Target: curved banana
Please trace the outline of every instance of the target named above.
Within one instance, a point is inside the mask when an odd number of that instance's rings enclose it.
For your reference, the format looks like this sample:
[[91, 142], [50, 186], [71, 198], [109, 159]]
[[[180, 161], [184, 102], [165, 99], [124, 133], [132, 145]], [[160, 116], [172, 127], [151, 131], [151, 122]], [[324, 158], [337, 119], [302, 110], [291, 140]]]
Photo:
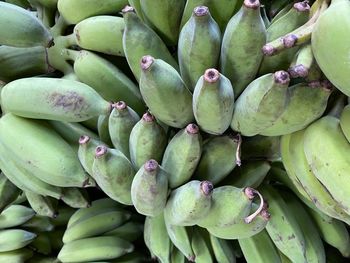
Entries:
[[49, 232], [53, 230], [55, 226], [52, 223], [50, 218], [46, 216], [36, 215], [33, 217], [25, 223], [20, 226], [25, 229], [36, 233], [41, 232]]
[[73, 208], [85, 208], [90, 206], [90, 203], [88, 193], [86, 189], [79, 188], [75, 187], [62, 187], [62, 195], [61, 200], [66, 204]]
[[198, 227], [193, 227], [191, 243], [192, 248], [195, 255], [195, 262], [202, 263], [210, 263], [214, 262], [211, 254], [211, 244], [206, 242], [206, 234], [208, 237], [208, 233], [205, 229], [201, 229]]
[[[3, 172], [1, 172], [0, 175], [0, 213], [9, 205], [16, 200], [19, 195], [21, 190], [9, 180]], [[1, 163], [0, 166], [1, 168]]]
[[48, 255], [51, 254], [52, 250], [52, 248], [50, 238], [48, 234], [44, 232], [42, 232], [38, 234], [38, 236], [27, 246], [32, 249], [36, 252], [44, 255]]
[[26, 248], [22, 248], [20, 249], [14, 250], [6, 252], [0, 252], [0, 262], [7, 263], [7, 262], [20, 263], [24, 262], [29, 259], [32, 258], [33, 254], [33, 251], [30, 249]]
[[109, 133], [109, 115], [100, 115], [98, 119], [97, 126], [97, 128], [100, 140], [104, 143], [108, 145], [112, 145], [111, 139]]
[[297, 54], [296, 53], [295, 64], [288, 69], [288, 71], [292, 78], [303, 77], [307, 77], [310, 69], [314, 63], [314, 57], [312, 51], [311, 44], [309, 43], [301, 47]]
[[141, 236], [144, 231], [144, 224], [134, 221], [131, 220], [127, 222], [110, 231], [103, 233], [103, 236], [117, 236], [126, 240], [130, 242], [132, 242], [136, 240]]
[[350, 144], [350, 105], [348, 105], [343, 108], [340, 118], [340, 126], [342, 130], [343, 133], [347, 139]]
[[166, 229], [170, 239], [175, 247], [190, 261], [192, 262], [195, 260], [195, 256], [192, 248], [191, 241], [191, 236], [193, 227], [189, 227], [173, 225], [170, 224], [165, 220]]
[[95, 151], [96, 147], [104, 144], [99, 139], [95, 139], [90, 137], [87, 135], [82, 135], [79, 139], [78, 158], [81, 164], [85, 170], [88, 174], [93, 175], [92, 169], [95, 156]]
[[25, 190], [25, 195], [27, 199], [28, 202], [32, 208], [38, 215], [47, 216], [51, 218], [56, 218], [58, 215], [57, 209], [54, 204], [52, 200], [48, 197], [42, 196], [32, 192], [26, 191]]
[[36, 234], [20, 229], [10, 229], [6, 230], [0, 230], [0, 252], [6, 252], [22, 248], [24, 247], [33, 241], [37, 236]]
[[0, 229], [9, 228], [19, 226], [24, 223], [31, 219], [35, 214], [35, 211], [32, 209], [22, 205], [11, 205], [2, 211], [0, 215]]
[[235, 263], [236, 261], [236, 257], [233, 251], [233, 248], [230, 242], [227, 240], [222, 239], [218, 238], [211, 234], [209, 234], [210, 238], [211, 248], [212, 246], [213, 253], [217, 262], [222, 263]]

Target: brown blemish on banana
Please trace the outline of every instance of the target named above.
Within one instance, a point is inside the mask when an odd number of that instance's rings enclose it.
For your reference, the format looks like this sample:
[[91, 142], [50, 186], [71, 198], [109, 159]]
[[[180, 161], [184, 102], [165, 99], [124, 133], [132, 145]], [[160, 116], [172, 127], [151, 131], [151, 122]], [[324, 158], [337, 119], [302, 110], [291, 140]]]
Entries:
[[65, 94], [60, 93], [56, 92], [50, 94], [48, 98], [50, 103], [51, 103], [56, 107], [61, 107], [67, 110], [67, 111], [71, 110], [76, 111], [76, 110], [80, 111], [83, 110], [84, 104], [84, 98], [79, 95], [78, 93], [70, 91]]

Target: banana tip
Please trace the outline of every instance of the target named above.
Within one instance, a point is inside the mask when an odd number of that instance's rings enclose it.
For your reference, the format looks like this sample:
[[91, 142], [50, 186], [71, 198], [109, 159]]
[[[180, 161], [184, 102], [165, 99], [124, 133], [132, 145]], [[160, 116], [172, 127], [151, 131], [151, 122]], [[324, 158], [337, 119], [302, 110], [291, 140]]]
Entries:
[[107, 147], [103, 145], [100, 145], [96, 147], [95, 152], [95, 157], [97, 158], [102, 156], [106, 154], [107, 152]]
[[144, 169], [148, 172], [152, 172], [156, 170], [157, 170], [157, 169], [159, 165], [157, 161], [153, 159], [151, 159], [147, 161], [144, 165]]
[[213, 191], [214, 187], [212, 183], [209, 181], [203, 181], [200, 183], [200, 187], [202, 192], [205, 196], [210, 196]]
[[127, 5], [122, 9], [122, 13], [135, 12], [135, 9], [131, 6]]
[[260, 6], [261, 5], [259, 0], [244, 0], [244, 3], [243, 3], [246, 8], [254, 9], [258, 9]]
[[275, 54], [277, 50], [271, 45], [267, 44], [262, 47], [262, 51], [265, 56], [271, 56]]
[[123, 101], [119, 101], [117, 102], [113, 104], [112, 103], [112, 108], [116, 109], [120, 111], [120, 110], [124, 110], [127, 106], [127, 104]]
[[220, 75], [219, 71], [213, 68], [209, 68], [211, 69], [207, 69], [204, 74], [204, 80], [209, 83], [213, 83], [217, 82], [220, 77]]
[[155, 117], [148, 111], [147, 112], [143, 114], [142, 119], [143, 121], [148, 122], [153, 122], [155, 121]]
[[198, 6], [196, 7], [195, 7], [193, 12], [195, 16], [201, 17], [199, 16], [205, 16], [209, 14], [209, 8], [206, 6]]
[[283, 70], [281, 70], [274, 73], [274, 78], [275, 82], [280, 84], [285, 85], [289, 83], [290, 81], [290, 77], [289, 73]]
[[79, 142], [80, 145], [88, 143], [90, 141], [90, 137], [86, 135], [82, 135], [81, 137], [80, 135]]
[[153, 57], [149, 55], [146, 55], [142, 57], [141, 60], [141, 68], [142, 70], [146, 70], [150, 68], [150, 67], [153, 63], [154, 62], [154, 58]]
[[303, 2], [298, 2], [293, 5], [293, 8], [297, 10], [299, 12], [306, 12], [310, 10], [310, 5], [309, 7], [308, 1], [301, 1]]
[[296, 35], [292, 34], [288, 35], [287, 36], [282, 38], [283, 43], [284, 47], [289, 48], [293, 47], [293, 45], [294, 47], [297, 41], [298, 41], [298, 37]]
[[187, 133], [192, 134], [198, 134], [199, 130], [199, 128], [196, 124], [192, 123], [190, 125], [189, 123], [186, 127], [186, 129]]

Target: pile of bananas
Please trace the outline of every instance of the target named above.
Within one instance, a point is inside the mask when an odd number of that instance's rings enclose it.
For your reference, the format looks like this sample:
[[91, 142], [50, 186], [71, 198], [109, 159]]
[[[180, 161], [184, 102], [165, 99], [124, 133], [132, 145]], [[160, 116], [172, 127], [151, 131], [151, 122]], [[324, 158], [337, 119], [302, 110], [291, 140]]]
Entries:
[[131, 263], [158, 261], [164, 263], [198, 262], [299, 263], [345, 262], [350, 255], [350, 238], [348, 230], [350, 223], [350, 106], [347, 101], [350, 94], [350, 43], [346, 38], [350, 33], [350, 0], [289, 1], [226, 0], [12, 0], [0, 2], [0, 86], [1, 90], [0, 151], [0, 263], [109, 262]]

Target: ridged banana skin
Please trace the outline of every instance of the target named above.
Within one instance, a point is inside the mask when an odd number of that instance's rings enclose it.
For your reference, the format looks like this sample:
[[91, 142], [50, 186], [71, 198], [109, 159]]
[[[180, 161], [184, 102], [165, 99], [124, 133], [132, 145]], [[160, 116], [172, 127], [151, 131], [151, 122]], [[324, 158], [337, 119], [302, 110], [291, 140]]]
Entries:
[[153, 255], [155, 255], [160, 262], [165, 263], [170, 263], [170, 258], [171, 248], [172, 244], [167, 233], [163, 212], [157, 216], [151, 217], [146, 217], [145, 221], [144, 230], [144, 240], [146, 245]]
[[0, 44], [4, 45], [20, 47], [26, 47], [41, 46], [48, 47], [52, 44], [53, 38], [48, 30], [39, 19], [34, 16], [27, 10], [18, 6], [4, 2], [0, 2], [0, 24], [7, 25], [2, 27], [0, 39]]
[[55, 205], [50, 198], [33, 193], [34, 192], [25, 191], [25, 194], [28, 202], [32, 208], [38, 215], [47, 216], [51, 218], [53, 218], [57, 217], [58, 213], [56, 209]]
[[[253, 136], [258, 134], [265, 129], [273, 125], [276, 120], [281, 116], [287, 104], [287, 87], [289, 83], [287, 77], [282, 77], [286, 79], [280, 84], [275, 78], [276, 74], [269, 73], [256, 79], [249, 84], [244, 91], [238, 98], [235, 103], [235, 107], [231, 124], [231, 128], [245, 136]], [[287, 72], [281, 71], [282, 75]]]
[[90, 202], [88, 193], [86, 189], [79, 188], [75, 187], [62, 187], [62, 195], [61, 200], [66, 204], [73, 208], [85, 208], [90, 206]]
[[350, 105], [346, 105], [348, 106], [345, 106], [341, 114], [340, 119], [340, 126], [344, 135], [347, 139], [350, 144]]
[[260, 133], [261, 135], [268, 136], [278, 136], [291, 133], [305, 128], [311, 123], [319, 118], [323, 114], [326, 109], [328, 99], [332, 91], [323, 87], [311, 87], [306, 84], [301, 83], [290, 87], [288, 87], [289, 102], [287, 106], [284, 111], [275, 123], [270, 127]]
[[[123, 100], [132, 108], [139, 113], [144, 112], [145, 106], [142, 101], [140, 92], [137, 86], [119, 69], [107, 60], [89, 51], [83, 50], [78, 53], [74, 62], [74, 70], [79, 79], [80, 80], [94, 89], [107, 101], [118, 101]], [[105, 114], [110, 112], [105, 112]], [[103, 115], [103, 113], [99, 114]]]
[[264, 230], [257, 234], [248, 238], [242, 239], [238, 239], [239, 244], [245, 258], [248, 263], [261, 263], [270, 262], [281, 263], [280, 257], [277, 249], [271, 239], [266, 230]]
[[64, 245], [58, 254], [57, 258], [64, 263], [73, 262], [104, 260], [108, 260], [116, 258], [131, 252], [134, 250], [134, 245], [125, 240], [121, 239], [117, 237], [108, 237], [98, 236], [100, 237], [87, 238], [73, 241]]
[[319, 233], [324, 241], [328, 244], [339, 250], [343, 257], [350, 257], [350, 239], [346, 224], [336, 219], [332, 219], [329, 223], [325, 220], [316, 212], [308, 208], [308, 214], [312, 217], [313, 221], [317, 227]]
[[343, 211], [341, 207], [333, 198], [333, 197], [320, 181], [317, 178], [312, 171], [312, 169], [308, 163], [304, 151], [304, 136], [305, 130], [304, 130], [289, 134], [284, 136], [289, 137], [285, 139], [283, 137], [281, 147], [287, 147], [286, 151], [282, 151], [282, 159], [288, 158], [292, 165], [285, 166], [288, 173], [293, 175], [290, 176], [295, 176], [305, 190], [306, 193], [308, 194], [320, 211], [330, 216], [346, 222], [350, 223], [350, 217]]
[[290, 193], [284, 191], [282, 195], [288, 207], [294, 214], [298, 216], [298, 223], [300, 226], [304, 236], [305, 240], [306, 247], [305, 256], [308, 263], [326, 263], [326, 253], [317, 227], [312, 220], [310, 216], [307, 212], [303, 206], [297, 199], [297, 198]]
[[203, 231], [207, 231], [204, 229], [202, 230], [196, 227], [193, 227], [193, 229], [191, 243], [195, 256], [195, 262], [202, 263], [210, 263], [214, 262], [211, 254], [211, 250], [210, 243], [209, 244], [206, 242], [204, 234], [208, 234], [206, 233], [202, 233]]
[[[18, 157], [17, 162], [24, 167], [38, 178], [49, 184], [64, 187], [81, 187], [88, 184], [86, 175], [80, 164], [75, 152], [72, 150], [71, 146], [64, 141], [60, 136], [42, 123], [33, 120], [21, 118], [11, 114], [7, 114], [1, 118], [0, 125], [0, 138], [5, 145], [6, 149], [13, 151], [14, 155]], [[20, 144], [18, 138], [21, 138]]]
[[271, 217], [266, 227], [267, 232], [278, 249], [290, 259], [295, 262], [306, 263], [306, 259], [305, 254], [306, 246], [304, 236], [300, 227], [297, 222], [297, 216], [291, 212], [280, 194], [278, 190], [268, 185], [264, 185], [264, 187], [259, 189], [261, 193], [268, 203], [269, 207], [269, 212], [271, 213]]
[[85, 19], [77, 24], [76, 24], [74, 28], [73, 35], [78, 46], [84, 49], [100, 52], [107, 54], [118, 56], [125, 56], [122, 41], [125, 24], [123, 18], [114, 16], [100, 15], [101, 16], [96, 16]]
[[25, 248], [21, 248], [21, 249], [9, 251], [7, 252], [0, 252], [0, 263], [10, 263], [8, 262], [15, 263], [22, 263], [29, 259], [33, 256], [33, 252], [31, 249]]
[[202, 76], [206, 69], [211, 68], [216, 68], [217, 66], [220, 54], [221, 34], [219, 27], [212, 17], [208, 8], [204, 6], [199, 6], [194, 9], [191, 17], [181, 30], [178, 43], [178, 58], [181, 76], [189, 89], [193, 91], [200, 76]]
[[185, 4], [185, 0], [140, 0], [140, 4], [143, 16], [143, 17], [147, 22], [168, 45], [175, 45], [178, 43], [178, 39], [180, 22], [183, 11]]
[[16, 115], [28, 118], [45, 119], [72, 122], [78, 122], [86, 120], [96, 116], [106, 114], [110, 112], [110, 103], [102, 98], [95, 90], [85, 84], [77, 81], [54, 78], [38, 78], [34, 77], [20, 79], [13, 81], [4, 86], [1, 92], [2, 107], [7, 112], [11, 112]]
[[[315, 58], [322, 71], [329, 80], [340, 90], [348, 96], [350, 96], [350, 88], [349, 90], [350, 80], [346, 77], [349, 70], [349, 60], [347, 54], [349, 53], [350, 47], [349, 43], [343, 40], [343, 36], [349, 34], [350, 30], [350, 19], [348, 15], [350, 8], [350, 2], [343, 0], [345, 1], [333, 1], [328, 9], [323, 13], [320, 16], [316, 23], [313, 31], [311, 40], [312, 48]], [[332, 52], [329, 52], [329, 47], [332, 47]], [[326, 31], [328, 35], [324, 35]]]
[[123, 153], [116, 149], [112, 149], [106, 148], [106, 153], [100, 156], [96, 155], [93, 164], [92, 171], [92, 175], [95, 180], [104, 193], [114, 200], [126, 205], [132, 205], [131, 194], [131, 185], [136, 172], [134, 170], [131, 163]]
[[223, 263], [235, 263], [236, 261], [236, 257], [233, 251], [233, 248], [230, 242], [226, 240], [218, 238], [210, 234], [209, 234], [211, 246], [215, 257], [216, 262]]
[[14, 250], [19, 249], [24, 247], [34, 240], [35, 239], [37, 235], [31, 232], [26, 231], [21, 229], [10, 229], [8, 230], [0, 230], [0, 252], [5, 252]]
[[123, 46], [124, 52], [130, 68], [132, 71], [137, 81], [140, 81], [141, 72], [140, 63], [142, 56], [149, 55], [153, 56], [156, 58], [161, 59], [168, 63], [177, 70], [178, 66], [176, 60], [172, 56], [166, 46], [162, 40], [153, 30], [143, 23], [137, 15], [132, 11], [128, 11], [123, 14], [125, 24], [125, 28], [123, 36]]
[[32, 209], [28, 207], [21, 205], [11, 205], [2, 211], [0, 215], [0, 229], [9, 228], [19, 226], [23, 223], [27, 222], [29, 220], [35, 215], [35, 211]]
[[350, 215], [350, 198], [348, 174], [350, 167], [350, 147], [348, 142], [341, 130], [338, 119], [332, 116], [326, 116], [311, 124], [306, 130], [304, 134], [304, 151], [308, 162], [313, 172], [318, 179], [327, 189], [333, 197], [346, 212]]
[[103, 233], [111, 230], [121, 225], [130, 218], [130, 214], [125, 211], [119, 211], [114, 209], [110, 209], [99, 214], [93, 215], [91, 217], [83, 218], [77, 221], [73, 224], [68, 227], [65, 232], [62, 240], [65, 244], [73, 241], [91, 237], [97, 236]]
[[0, 64], [1, 70], [0, 75], [0, 79], [7, 82], [20, 78], [28, 77], [52, 72], [53, 70], [48, 63], [46, 49], [43, 47], [27, 47], [29, 48], [14, 47], [2, 45], [0, 48]]
[[266, 43], [266, 31], [264, 23], [260, 13], [260, 5], [259, 1], [245, 1], [240, 9], [229, 21], [224, 32], [222, 42], [220, 60], [220, 67], [222, 74], [229, 78], [232, 84], [237, 97], [255, 77], [258, 71], [261, 62], [263, 58], [263, 54], [261, 51], [262, 46]]
[[73, 1], [67, 0], [59, 0], [57, 4], [58, 10], [68, 24], [76, 24], [85, 19], [86, 18], [99, 15], [114, 14], [120, 11], [125, 6], [128, 4], [128, 0], [111, 0], [103, 1], [103, 3], [97, 2], [90, 0], [77, 0]]
[[[0, 213], [9, 205], [16, 200], [19, 195], [21, 191], [20, 189], [9, 180], [3, 172], [1, 172], [0, 175]], [[1, 168], [1, 163], [0, 166]]]
[[177, 128], [182, 128], [193, 121], [194, 117], [192, 109], [192, 94], [185, 85], [179, 74], [171, 65], [160, 59], [155, 59], [152, 57], [146, 56], [141, 63], [142, 70], [140, 80], [140, 89], [143, 99], [153, 115], [158, 119], [169, 126]]

